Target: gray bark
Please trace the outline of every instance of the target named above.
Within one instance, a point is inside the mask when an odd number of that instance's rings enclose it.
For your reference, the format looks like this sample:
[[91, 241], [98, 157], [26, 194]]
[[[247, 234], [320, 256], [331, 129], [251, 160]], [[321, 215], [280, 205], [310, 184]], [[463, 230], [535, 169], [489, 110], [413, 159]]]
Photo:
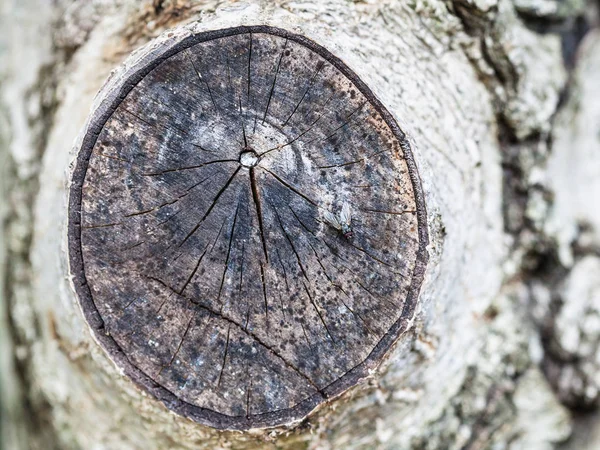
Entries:
[[[3, 0], [0, 57], [10, 63], [0, 68], [0, 145], [4, 219], [0, 241], [3, 281], [0, 318], [2, 354], [2, 436], [7, 448], [225, 448], [554, 449], [573, 434], [571, 448], [596, 448], [600, 443], [593, 429], [598, 419], [571, 411], [598, 405], [598, 289], [594, 274], [599, 264], [600, 222], [590, 200], [600, 195], [598, 57], [597, 11], [581, 2], [485, 0], [331, 2], [129, 1], [56, 2]], [[430, 260], [412, 328], [398, 342], [381, 366], [366, 380], [309, 416], [300, 425], [242, 433], [218, 432], [173, 414], [122, 376], [92, 338], [69, 282], [65, 249], [67, 170], [75, 155], [71, 149], [107, 76], [134, 50], [171, 27], [189, 24], [197, 31], [244, 24], [268, 24], [304, 34], [340, 57], [371, 87], [411, 139], [426, 198], [430, 239]], [[572, 50], [586, 27], [591, 27], [576, 55]], [[126, 69], [113, 73], [113, 82]]]

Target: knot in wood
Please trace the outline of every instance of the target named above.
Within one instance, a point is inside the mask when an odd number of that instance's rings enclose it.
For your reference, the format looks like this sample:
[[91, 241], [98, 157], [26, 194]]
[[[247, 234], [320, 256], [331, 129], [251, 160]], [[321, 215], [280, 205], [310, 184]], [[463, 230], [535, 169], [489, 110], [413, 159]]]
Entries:
[[229, 29], [191, 35], [149, 52], [107, 96], [88, 126], [73, 175], [70, 197], [69, 247], [71, 268], [82, 309], [98, 340], [127, 375], [173, 410], [212, 427], [234, 429], [272, 426], [299, 420], [330, 397], [336, 396], [368, 375], [402, 333], [413, 314], [427, 258], [426, 217], [419, 180], [408, 141], [392, 117], [361, 80], [338, 58], [308, 39], [280, 29], [259, 26]]

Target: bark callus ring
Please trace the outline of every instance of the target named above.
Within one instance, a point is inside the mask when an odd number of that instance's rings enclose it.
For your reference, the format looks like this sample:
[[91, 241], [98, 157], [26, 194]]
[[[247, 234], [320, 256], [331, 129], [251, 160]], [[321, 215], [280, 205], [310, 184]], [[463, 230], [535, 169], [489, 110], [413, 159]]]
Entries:
[[426, 213], [418, 175], [407, 139], [392, 117], [362, 81], [340, 59], [307, 38], [276, 28], [257, 26], [205, 32], [162, 43], [142, 58], [112, 87], [89, 121], [73, 172], [69, 208], [69, 258], [75, 286], [84, 314], [97, 339], [124, 373], [173, 410], [203, 424], [222, 429], [243, 429], [290, 424], [355, 384], [377, 366], [413, 316], [427, 258]]

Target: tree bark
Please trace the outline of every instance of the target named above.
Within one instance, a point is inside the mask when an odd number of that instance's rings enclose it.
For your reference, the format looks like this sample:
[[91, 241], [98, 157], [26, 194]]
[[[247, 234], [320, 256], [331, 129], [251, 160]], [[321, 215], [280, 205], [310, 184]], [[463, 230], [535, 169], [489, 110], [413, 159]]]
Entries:
[[[7, 448], [157, 448], [224, 448], [555, 449], [575, 431], [573, 448], [597, 448], [593, 419], [572, 412], [598, 405], [598, 361], [594, 360], [598, 341], [598, 293], [592, 275], [597, 272], [600, 222], [591, 203], [600, 178], [597, 82], [598, 52], [597, 12], [593, 4], [530, 0], [447, 1], [291, 2], [131, 1], [55, 2], [3, 0], [1, 59], [10, 63], [0, 68], [0, 149], [4, 221], [0, 240], [3, 280], [0, 321], [2, 353], [2, 435]], [[412, 326], [403, 334], [382, 363], [361, 382], [297, 423], [243, 432], [217, 431], [172, 413], [123, 375], [92, 337], [69, 280], [66, 246], [68, 170], [76, 155], [76, 141], [107, 77], [112, 84], [131, 66], [120, 66], [130, 53], [144, 44], [126, 65], [177, 33], [206, 31], [241, 25], [272, 25], [308, 37], [340, 58], [371, 88], [410, 139], [424, 192], [429, 236], [429, 261]]]

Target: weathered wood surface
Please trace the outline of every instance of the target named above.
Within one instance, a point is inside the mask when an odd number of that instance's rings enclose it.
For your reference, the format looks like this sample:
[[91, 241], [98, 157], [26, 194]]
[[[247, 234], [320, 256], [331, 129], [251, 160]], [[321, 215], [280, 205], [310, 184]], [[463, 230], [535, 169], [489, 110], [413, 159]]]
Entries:
[[[423, 195], [407, 138], [368, 87], [335, 56], [306, 38], [273, 27], [239, 27], [190, 36], [138, 63], [133, 75], [111, 90], [90, 121], [73, 176], [70, 203], [69, 244], [71, 268], [85, 315], [101, 344], [124, 371], [173, 410], [213, 427], [239, 429], [275, 425], [296, 420], [367, 376], [406, 327], [414, 313], [426, 262], [427, 229]], [[341, 219], [343, 205], [349, 205], [352, 218]], [[351, 225], [352, 233], [344, 233], [338, 222]]]

